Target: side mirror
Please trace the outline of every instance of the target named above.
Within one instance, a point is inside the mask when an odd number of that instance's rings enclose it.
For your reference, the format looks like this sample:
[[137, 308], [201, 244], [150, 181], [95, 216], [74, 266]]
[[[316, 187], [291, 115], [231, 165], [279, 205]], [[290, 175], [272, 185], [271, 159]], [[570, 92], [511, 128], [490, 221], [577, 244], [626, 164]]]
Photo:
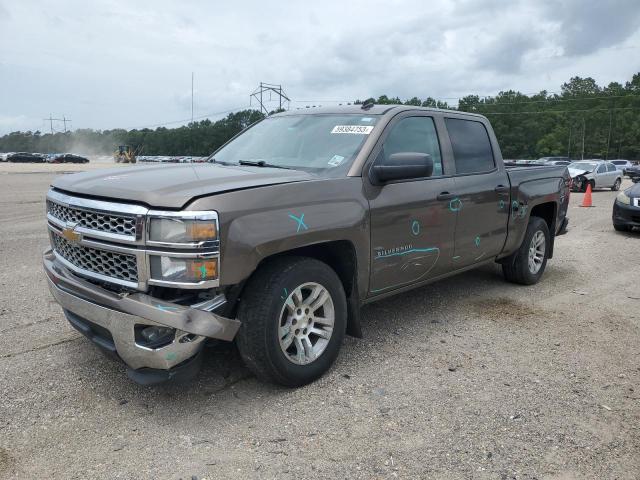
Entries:
[[413, 152], [392, 153], [387, 162], [380, 164], [374, 164], [370, 172], [370, 175], [372, 183], [379, 185], [390, 181], [429, 177], [433, 172], [433, 160], [429, 154]]

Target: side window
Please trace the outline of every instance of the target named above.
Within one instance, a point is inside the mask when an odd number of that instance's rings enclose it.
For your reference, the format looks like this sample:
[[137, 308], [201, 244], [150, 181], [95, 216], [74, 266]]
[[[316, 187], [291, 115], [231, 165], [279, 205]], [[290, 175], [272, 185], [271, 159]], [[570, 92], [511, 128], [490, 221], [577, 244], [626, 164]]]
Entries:
[[395, 153], [410, 152], [425, 153], [431, 155], [434, 166], [432, 176], [441, 176], [443, 173], [440, 148], [434, 122], [431, 117], [407, 117], [399, 121], [393, 128], [385, 140], [383, 146], [384, 160], [386, 164], [390, 164], [389, 156]]
[[596, 171], [596, 172], [600, 174], [601, 173], [605, 173], [606, 171], [606, 166], [604, 164], [600, 164], [602, 165], [599, 165]]
[[476, 121], [448, 118], [445, 121], [447, 129], [452, 145], [457, 174], [463, 174], [487, 172], [495, 168], [495, 163], [489, 137], [485, 127], [482, 123]]
[[616, 166], [614, 164], [608, 163], [607, 166], [607, 171], [610, 172], [616, 171]]

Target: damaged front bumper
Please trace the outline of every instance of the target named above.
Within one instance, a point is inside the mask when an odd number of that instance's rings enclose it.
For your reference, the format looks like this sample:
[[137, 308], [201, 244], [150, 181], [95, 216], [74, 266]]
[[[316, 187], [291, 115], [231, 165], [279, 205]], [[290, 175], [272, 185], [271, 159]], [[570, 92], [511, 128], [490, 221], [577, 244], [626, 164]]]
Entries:
[[[182, 377], [189, 377], [197, 373], [201, 351], [207, 338], [232, 341], [240, 326], [240, 322], [205, 310], [164, 301], [142, 293], [118, 294], [100, 287], [73, 274], [58, 261], [50, 249], [43, 254], [43, 263], [51, 293], [64, 310], [69, 322], [103, 350], [122, 360], [128, 367], [128, 376], [139, 383], [149, 384]], [[160, 326], [176, 330], [172, 341], [157, 348], [151, 348], [141, 344], [137, 331], [147, 326]]]

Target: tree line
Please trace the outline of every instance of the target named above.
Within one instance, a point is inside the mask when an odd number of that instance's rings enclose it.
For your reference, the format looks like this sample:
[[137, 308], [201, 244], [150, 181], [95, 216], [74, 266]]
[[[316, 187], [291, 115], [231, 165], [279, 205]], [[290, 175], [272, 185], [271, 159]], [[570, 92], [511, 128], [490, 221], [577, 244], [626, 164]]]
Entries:
[[[601, 87], [593, 78], [574, 77], [562, 85], [559, 92], [552, 93], [545, 91], [529, 95], [512, 90], [501, 92], [494, 97], [465, 96], [455, 105], [429, 97], [423, 100], [415, 97], [404, 101], [397, 97], [382, 96], [369, 99], [378, 104], [399, 104], [454, 109], [486, 115], [491, 122], [501, 146], [503, 157], [513, 159], [547, 156], [569, 156], [573, 158], [598, 158], [640, 160], [640, 72], [624, 84], [613, 82]], [[0, 137], [0, 152], [71, 152], [90, 155], [112, 153], [118, 145], [131, 145], [144, 155], [191, 155], [204, 156], [210, 154], [225, 142], [248, 126], [264, 117], [261, 112], [254, 110], [243, 110], [216, 121], [204, 120], [176, 128], [159, 127], [127, 130], [123, 129], [104, 130], [78, 129], [72, 132], [44, 133], [39, 131], [13, 132]]]

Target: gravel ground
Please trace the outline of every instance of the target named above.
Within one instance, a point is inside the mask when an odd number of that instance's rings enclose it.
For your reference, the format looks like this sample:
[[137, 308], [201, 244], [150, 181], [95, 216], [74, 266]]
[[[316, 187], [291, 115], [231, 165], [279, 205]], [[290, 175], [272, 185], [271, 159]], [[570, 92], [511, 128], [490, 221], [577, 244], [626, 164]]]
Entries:
[[43, 196], [52, 177], [70, 169], [55, 165], [50, 170], [4, 165], [0, 171], [0, 250], [2, 254], [0, 320], [0, 478], [294, 478], [579, 479], [640, 478], [640, 234], [615, 233], [609, 220], [614, 192], [594, 192], [594, 209], [577, 208], [582, 194], [571, 195], [571, 232], [557, 240], [555, 254], [540, 284], [528, 288], [505, 283], [498, 267], [492, 265], [364, 308], [364, 339], [347, 338], [336, 365], [321, 381], [293, 391], [259, 383], [245, 369], [232, 345], [208, 350], [203, 371], [194, 383], [182, 386], [141, 387], [129, 382], [121, 365], [108, 360], [69, 326], [48, 292], [39, 259], [47, 244]]

